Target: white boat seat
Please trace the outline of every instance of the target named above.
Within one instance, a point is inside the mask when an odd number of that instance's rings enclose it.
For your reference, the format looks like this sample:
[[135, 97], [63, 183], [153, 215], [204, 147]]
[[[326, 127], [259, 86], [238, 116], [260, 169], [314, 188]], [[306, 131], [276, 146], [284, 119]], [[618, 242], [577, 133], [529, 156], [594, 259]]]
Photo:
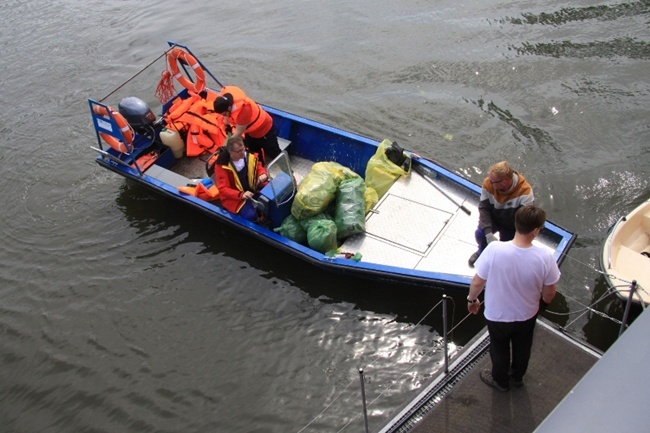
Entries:
[[190, 179], [165, 168], [159, 165], [153, 164], [150, 168], [145, 171], [145, 174], [160, 181], [176, 187], [181, 187], [186, 186], [190, 183]]

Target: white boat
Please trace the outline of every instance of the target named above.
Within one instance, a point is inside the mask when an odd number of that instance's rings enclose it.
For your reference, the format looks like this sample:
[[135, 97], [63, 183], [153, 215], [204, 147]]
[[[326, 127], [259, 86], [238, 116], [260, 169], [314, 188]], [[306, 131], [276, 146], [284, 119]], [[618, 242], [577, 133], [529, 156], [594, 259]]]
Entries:
[[600, 266], [609, 285], [622, 299], [628, 299], [632, 284], [635, 283], [635, 293], [633, 300], [638, 303], [650, 304], [650, 199], [638, 206], [628, 214], [620, 218], [611, 228], [602, 247]]

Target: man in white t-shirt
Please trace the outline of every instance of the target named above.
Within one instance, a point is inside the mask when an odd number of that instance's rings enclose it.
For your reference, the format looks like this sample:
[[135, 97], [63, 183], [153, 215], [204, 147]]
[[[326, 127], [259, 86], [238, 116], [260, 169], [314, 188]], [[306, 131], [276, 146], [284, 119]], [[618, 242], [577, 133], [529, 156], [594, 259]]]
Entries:
[[549, 304], [555, 296], [558, 282], [561, 274], [552, 253], [531, 243], [543, 228], [546, 218], [544, 210], [533, 205], [527, 205], [520, 208], [515, 215], [515, 238], [511, 241], [490, 243], [475, 263], [476, 273], [471, 283], [468, 298], [468, 310], [473, 314], [477, 314], [480, 309], [479, 294], [485, 289], [485, 316], [490, 337], [490, 354], [493, 369], [480, 371], [480, 378], [487, 384], [501, 391], [509, 391], [509, 375], [515, 386], [522, 386], [530, 357], [536, 319], [540, 308]]

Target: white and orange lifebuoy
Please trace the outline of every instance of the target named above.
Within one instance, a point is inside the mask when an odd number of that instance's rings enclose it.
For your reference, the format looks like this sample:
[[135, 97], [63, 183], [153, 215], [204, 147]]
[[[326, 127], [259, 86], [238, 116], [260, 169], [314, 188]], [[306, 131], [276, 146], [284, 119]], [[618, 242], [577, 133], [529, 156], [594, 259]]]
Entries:
[[134, 131], [124, 117], [120, 113], [115, 111], [110, 107], [107, 108], [100, 105], [94, 105], [93, 112], [97, 115], [102, 116], [108, 120], [110, 120], [111, 114], [124, 139], [124, 141], [119, 140], [119, 139], [107, 133], [101, 132], [99, 134], [102, 139], [111, 147], [117, 151], [123, 153], [130, 153], [133, 149], [132, 145], [134, 137]]
[[[174, 47], [167, 55], [168, 63], [174, 78], [186, 89], [193, 92], [198, 93], [202, 92], [205, 88], [205, 74], [203, 69], [195, 57], [186, 51], [178, 47]], [[191, 67], [196, 76], [196, 82], [191, 81], [179, 70], [178, 60], [182, 61]]]

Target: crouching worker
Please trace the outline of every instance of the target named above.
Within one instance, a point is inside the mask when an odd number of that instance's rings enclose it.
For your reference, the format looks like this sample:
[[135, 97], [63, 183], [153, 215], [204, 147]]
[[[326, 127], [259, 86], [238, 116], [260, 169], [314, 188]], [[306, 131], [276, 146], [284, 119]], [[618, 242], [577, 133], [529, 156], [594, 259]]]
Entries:
[[258, 193], [268, 182], [268, 176], [266, 171], [255, 153], [248, 152], [241, 137], [229, 137], [225, 146], [218, 156], [214, 168], [214, 174], [219, 192], [219, 197], [224, 208], [229, 211], [237, 214], [249, 221], [257, 221], [259, 215], [255, 207], [255, 199]]
[[250, 151], [257, 153], [259, 158], [264, 166], [281, 153], [277, 137], [277, 132], [272, 117], [260, 106], [246, 95], [243, 90], [235, 86], [226, 86], [221, 89], [219, 96], [215, 100], [213, 106], [215, 113], [224, 115], [225, 130], [226, 134], [232, 133], [233, 137], [244, 137], [244, 143]]

